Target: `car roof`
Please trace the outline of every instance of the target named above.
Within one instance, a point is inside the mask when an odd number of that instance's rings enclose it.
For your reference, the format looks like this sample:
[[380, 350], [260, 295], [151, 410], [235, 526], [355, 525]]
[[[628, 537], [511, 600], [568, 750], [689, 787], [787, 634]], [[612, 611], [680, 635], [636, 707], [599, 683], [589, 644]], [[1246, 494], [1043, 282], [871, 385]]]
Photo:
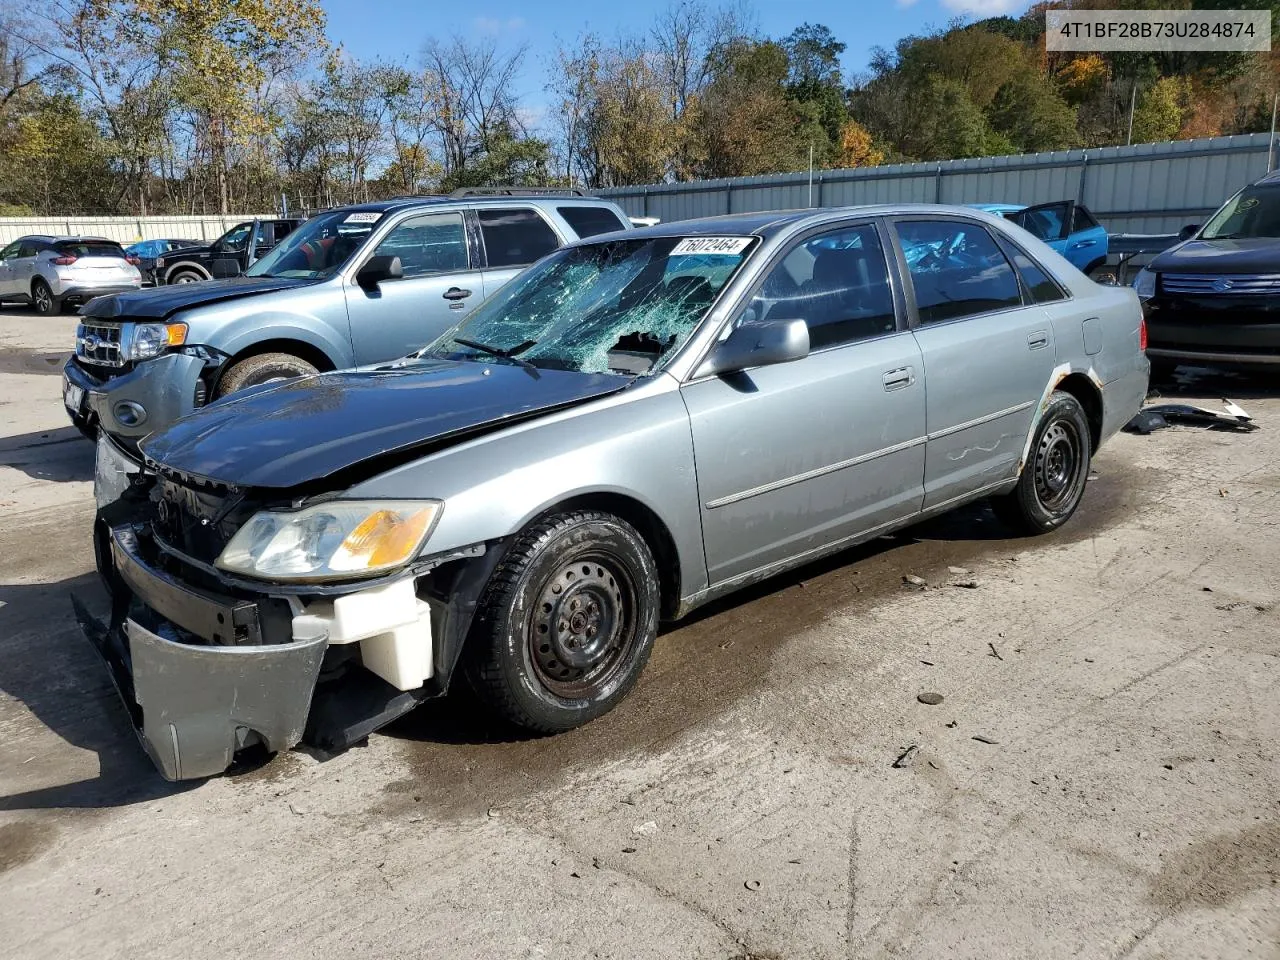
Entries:
[[91, 235], [56, 235], [34, 234], [32, 235], [24, 235], [11, 242], [17, 242], [31, 240], [54, 243], [90, 241], [97, 242], [119, 243], [106, 237]]
[[726, 215], [668, 222], [589, 238], [584, 242], [589, 243], [605, 237], [614, 238], [621, 235], [634, 239], [670, 237], [727, 235], [736, 236], [759, 236], [766, 239], [785, 231], [820, 225], [831, 221], [857, 217], [938, 214], [981, 216], [986, 212], [967, 206], [904, 203], [892, 204], [797, 209]]

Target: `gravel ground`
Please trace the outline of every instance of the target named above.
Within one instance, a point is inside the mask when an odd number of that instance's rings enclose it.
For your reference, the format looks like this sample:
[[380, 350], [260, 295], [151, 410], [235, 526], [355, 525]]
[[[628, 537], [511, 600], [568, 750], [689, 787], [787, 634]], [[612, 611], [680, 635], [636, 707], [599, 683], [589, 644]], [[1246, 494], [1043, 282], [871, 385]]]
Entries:
[[300, 751], [243, 774], [176, 786], [162, 782], [138, 748], [103, 670], [75, 626], [67, 594], [98, 592], [90, 548], [92, 447], [65, 424], [58, 371], [76, 321], [0, 311], [0, 924], [8, 958], [402, 957], [833, 958], [1280, 957], [1280, 382], [1200, 372], [1166, 391], [1211, 403], [1224, 394], [1242, 403], [1264, 427], [1250, 436], [1176, 427], [1147, 437], [1120, 435], [1100, 452], [1082, 509], [1061, 532], [1015, 541], [979, 506], [771, 581], [665, 631], [637, 691], [611, 716], [559, 738], [527, 739], [490, 722], [464, 695], [423, 707], [358, 749], [323, 763]]

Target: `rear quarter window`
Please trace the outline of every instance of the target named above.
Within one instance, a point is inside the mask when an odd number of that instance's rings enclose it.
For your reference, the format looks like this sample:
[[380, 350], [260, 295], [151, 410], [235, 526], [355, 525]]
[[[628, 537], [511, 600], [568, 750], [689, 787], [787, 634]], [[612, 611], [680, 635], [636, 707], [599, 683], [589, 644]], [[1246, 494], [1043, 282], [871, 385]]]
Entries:
[[570, 226], [581, 239], [626, 228], [626, 224], [608, 207], [596, 205], [558, 206], [556, 211]]

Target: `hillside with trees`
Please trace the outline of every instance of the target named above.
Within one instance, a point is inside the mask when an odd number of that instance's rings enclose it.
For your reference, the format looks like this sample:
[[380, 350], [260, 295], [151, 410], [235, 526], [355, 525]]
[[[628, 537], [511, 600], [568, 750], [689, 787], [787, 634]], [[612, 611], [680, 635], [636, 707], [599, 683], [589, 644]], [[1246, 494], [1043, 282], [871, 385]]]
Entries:
[[[674, 0], [642, 33], [621, 36], [587, 33], [540, 54], [471, 37], [427, 38], [413, 62], [359, 61], [328, 39], [320, 0], [44, 0], [39, 12], [7, 0], [0, 10], [0, 212], [149, 214], [271, 210], [284, 195], [293, 209], [490, 184], [608, 186], [796, 171], [809, 166], [831, 168], [1119, 144], [1142, 142], [1268, 130], [1280, 63], [1277, 53], [1083, 54], [1045, 53], [1043, 3], [1021, 16], [962, 22], [876, 50], [864, 72], [847, 71], [846, 43], [820, 24], [801, 23], [784, 36], [763, 36], [746, 6], [716, 7], [711, 0]], [[1187, 0], [1074, 0], [1072, 7], [1239, 7], [1240, 0], [1192, 3]], [[545, 75], [545, 90], [528, 90], [529, 73]]]

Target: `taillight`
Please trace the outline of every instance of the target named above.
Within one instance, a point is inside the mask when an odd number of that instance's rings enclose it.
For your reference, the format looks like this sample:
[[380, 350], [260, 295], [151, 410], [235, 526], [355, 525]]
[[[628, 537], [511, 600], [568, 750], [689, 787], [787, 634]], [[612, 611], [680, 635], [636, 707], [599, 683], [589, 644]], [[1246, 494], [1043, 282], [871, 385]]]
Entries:
[[130, 255], [125, 258], [130, 265], [137, 266], [141, 263], [141, 259], [136, 256]]
[[1140, 320], [1140, 328], [1139, 333], [1140, 349], [1145, 352], [1148, 346], [1148, 332], [1145, 317], [1144, 315]]
[[71, 255], [64, 255], [58, 257], [53, 260], [53, 264], [60, 266], [68, 266], [72, 265], [76, 262], [77, 258]]

